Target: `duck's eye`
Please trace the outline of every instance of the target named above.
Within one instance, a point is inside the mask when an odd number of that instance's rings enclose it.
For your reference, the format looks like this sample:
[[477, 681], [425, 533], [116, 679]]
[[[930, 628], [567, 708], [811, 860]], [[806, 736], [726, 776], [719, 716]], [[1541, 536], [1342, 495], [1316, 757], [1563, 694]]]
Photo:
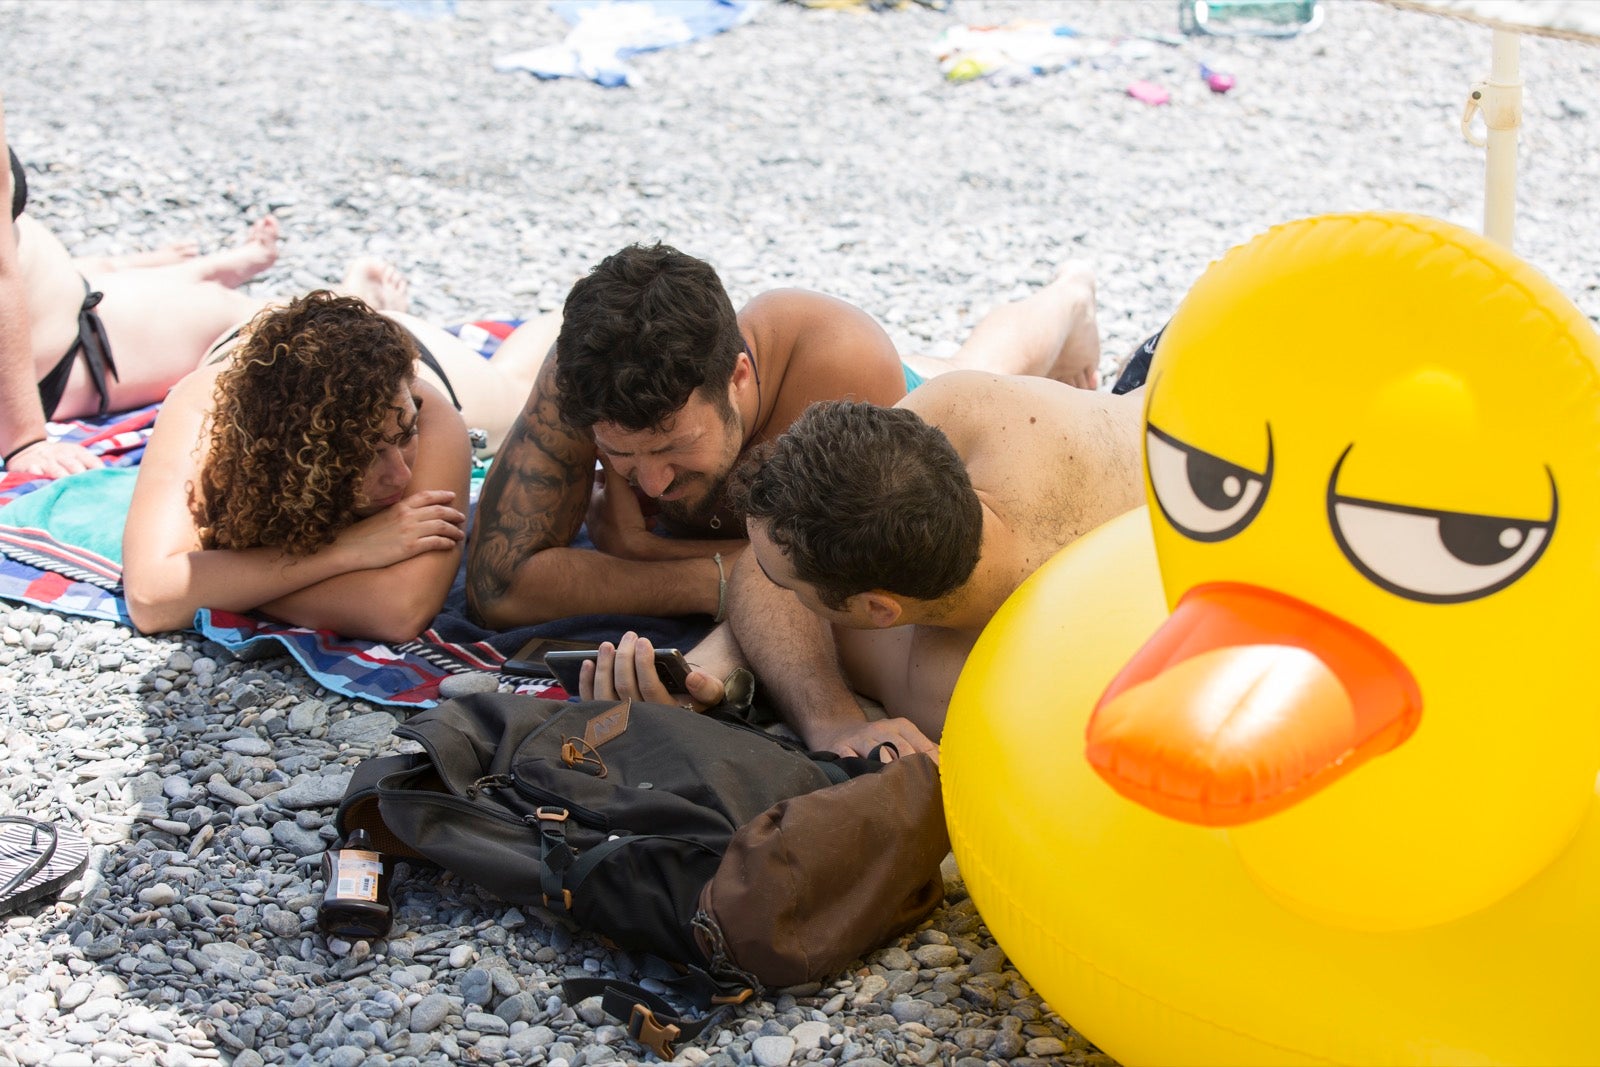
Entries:
[[1556, 491], [1552, 475], [1550, 519], [1534, 521], [1404, 506], [1342, 496], [1331, 490], [1337, 479], [1337, 466], [1329, 494], [1329, 516], [1336, 541], [1345, 555], [1359, 571], [1378, 586], [1407, 599], [1432, 603], [1458, 603], [1486, 596], [1514, 583], [1536, 563], [1550, 541], [1556, 518]]
[[1250, 523], [1263, 505], [1271, 479], [1273, 461], [1270, 427], [1268, 431], [1268, 455], [1266, 472], [1257, 473], [1182, 442], [1152, 425], [1147, 426], [1146, 442], [1147, 469], [1156, 501], [1166, 519], [1180, 533], [1196, 541], [1215, 542], [1234, 536]]

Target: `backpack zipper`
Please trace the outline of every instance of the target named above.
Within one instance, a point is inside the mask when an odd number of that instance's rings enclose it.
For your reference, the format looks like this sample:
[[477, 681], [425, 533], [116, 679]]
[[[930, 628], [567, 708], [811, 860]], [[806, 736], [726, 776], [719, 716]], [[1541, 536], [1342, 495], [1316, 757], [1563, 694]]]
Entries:
[[571, 803], [569, 799], [549, 790], [541, 789], [511, 775], [514, 789], [524, 797], [542, 805], [554, 805], [567, 810], [572, 817], [585, 825], [607, 834], [611, 833], [611, 820], [603, 814]]

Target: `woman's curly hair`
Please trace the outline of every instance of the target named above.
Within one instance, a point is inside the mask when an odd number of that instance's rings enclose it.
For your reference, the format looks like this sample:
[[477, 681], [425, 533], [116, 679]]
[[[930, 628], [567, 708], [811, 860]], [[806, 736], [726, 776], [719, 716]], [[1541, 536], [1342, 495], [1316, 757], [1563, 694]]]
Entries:
[[190, 504], [203, 548], [279, 547], [290, 555], [304, 556], [327, 544], [353, 521], [363, 478], [383, 442], [398, 391], [413, 380], [417, 350], [407, 330], [358, 299], [317, 289], [282, 306], [262, 310], [246, 328], [230, 367], [218, 374], [210, 419], [210, 450]]

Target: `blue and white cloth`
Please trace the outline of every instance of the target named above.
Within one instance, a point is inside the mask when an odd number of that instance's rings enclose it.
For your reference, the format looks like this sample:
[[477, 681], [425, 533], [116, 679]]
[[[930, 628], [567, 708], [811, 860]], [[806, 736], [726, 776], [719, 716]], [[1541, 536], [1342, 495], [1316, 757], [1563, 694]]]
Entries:
[[541, 78], [584, 77], [606, 87], [642, 84], [640, 76], [625, 60], [640, 53], [678, 45], [720, 33], [751, 20], [760, 8], [760, 0], [560, 0], [551, 6], [574, 27], [560, 44], [544, 46], [503, 56], [494, 61], [494, 69], [500, 72], [525, 70]]

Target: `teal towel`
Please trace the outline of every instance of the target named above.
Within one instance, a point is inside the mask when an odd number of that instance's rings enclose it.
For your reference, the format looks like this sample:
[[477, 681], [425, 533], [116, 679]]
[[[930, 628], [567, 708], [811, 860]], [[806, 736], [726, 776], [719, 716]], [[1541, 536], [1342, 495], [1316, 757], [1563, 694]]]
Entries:
[[120, 566], [123, 532], [138, 472], [137, 468], [101, 468], [57, 479], [0, 507], [0, 529], [12, 530], [29, 529], [41, 530], [58, 544], [88, 551]]

